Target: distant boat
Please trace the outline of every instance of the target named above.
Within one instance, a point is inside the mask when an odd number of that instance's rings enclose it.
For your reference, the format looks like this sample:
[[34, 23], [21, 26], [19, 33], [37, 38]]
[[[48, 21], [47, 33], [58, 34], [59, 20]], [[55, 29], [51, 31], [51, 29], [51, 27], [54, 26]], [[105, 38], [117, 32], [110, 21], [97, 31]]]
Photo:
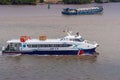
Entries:
[[69, 15], [83, 15], [81, 14], [85, 15], [94, 14], [102, 13], [103, 9], [103, 7], [101, 6], [94, 6], [96, 7], [84, 8], [75, 9], [71, 8], [64, 8], [62, 12], [62, 14]]

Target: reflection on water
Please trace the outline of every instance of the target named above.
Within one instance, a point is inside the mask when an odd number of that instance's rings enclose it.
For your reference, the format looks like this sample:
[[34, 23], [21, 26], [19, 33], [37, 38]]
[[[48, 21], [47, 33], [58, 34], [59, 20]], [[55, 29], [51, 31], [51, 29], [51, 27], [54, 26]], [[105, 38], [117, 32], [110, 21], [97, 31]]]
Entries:
[[59, 56], [55, 55], [51, 55], [53, 56], [47, 55], [43, 56], [45, 55], [41, 56], [43, 55], [29, 55], [15, 54], [11, 55], [7, 54], [2, 55], [1, 53], [1, 57], [4, 56], [2, 57], [6, 58], [6, 61], [8, 59], [9, 61], [9, 59], [13, 61], [17, 62], [21, 61], [21, 58], [25, 57], [29, 57], [31, 58], [29, 59], [34, 58], [31, 60], [40, 59], [38, 60], [45, 59], [45, 62], [47, 60], [52, 61], [50, 60], [60, 61], [58, 60], [62, 61], [67, 62], [77, 61], [75, 62], [80, 61], [94, 63], [96, 61], [97, 57], [97, 56], [100, 54], [96, 52], [96, 53], [93, 54], [95, 55], [80, 55], [82, 56], [74, 55], [75, 56], [69, 55], [64, 56], [66, 55], [57, 55]]
[[25, 79], [30, 80], [36, 79], [39, 80], [39, 78], [44, 79], [54, 79], [58, 78], [59, 80], [64, 79], [82, 79], [82, 77], [79, 77], [80, 75], [85, 77], [83, 78], [88, 78], [90, 77], [86, 74], [83, 73], [87, 73], [82, 69], [82, 67], [86, 68], [84, 66], [88, 64], [89, 64], [88, 66], [92, 65], [96, 61], [96, 57], [94, 56], [42, 56], [32, 55], [34, 56], [30, 55], [24, 55], [20, 56], [4, 56], [4, 64], [3, 62], [1, 68], [3, 69], [1, 70], [4, 74], [5, 75], [4, 77], [2, 76], [3, 79], [7, 79], [11, 80], [15, 78], [15, 77], [19, 80]]
[[69, 61], [73, 61], [71, 60], [78, 61], [89, 61], [94, 63], [96, 60], [97, 56], [95, 55], [90, 55], [76, 56], [77, 55], [73, 56], [69, 55], [70, 56], [51, 56], [47, 55], [47, 56], [33, 55], [17, 55], [18, 56], [14, 55], [1, 55], [3, 56], [7, 59], [8, 59], [12, 60], [13, 58], [13, 62], [15, 58], [16, 60], [14, 61], [22, 60], [19, 58], [23, 57], [27, 57], [25, 56], [31, 57], [32, 56], [32, 58], [37, 59], [35, 58], [44, 59], [50, 60], [48, 59], [52, 60], [56, 60]]

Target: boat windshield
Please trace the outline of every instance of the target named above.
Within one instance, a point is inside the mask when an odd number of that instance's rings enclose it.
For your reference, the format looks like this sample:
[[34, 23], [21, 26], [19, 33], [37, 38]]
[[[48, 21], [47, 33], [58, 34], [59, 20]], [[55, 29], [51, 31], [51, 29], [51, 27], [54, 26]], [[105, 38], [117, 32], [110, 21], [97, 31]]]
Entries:
[[21, 43], [10, 43], [6, 46], [5, 50], [8, 51], [19, 51], [20, 46], [21, 48]]
[[64, 10], [64, 11], [69, 12], [76, 12], [76, 9], [73, 9], [67, 8], [65, 9]]
[[85, 40], [82, 38], [78, 38], [80, 39], [74, 39], [74, 41], [83, 42]]
[[69, 39], [72, 41], [83, 42], [85, 40], [82, 38], [77, 38], [73, 39]]

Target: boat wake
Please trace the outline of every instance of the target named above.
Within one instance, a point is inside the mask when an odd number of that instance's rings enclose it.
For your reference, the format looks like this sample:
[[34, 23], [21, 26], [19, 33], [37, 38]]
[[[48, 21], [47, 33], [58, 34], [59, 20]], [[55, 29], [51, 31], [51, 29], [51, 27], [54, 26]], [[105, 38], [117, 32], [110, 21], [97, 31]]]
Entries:
[[0, 51], [0, 56], [8, 56], [15, 57], [23, 55], [21, 53], [17, 54], [2, 54], [2, 51]]
[[0, 56], [2, 56], [2, 51], [0, 51]]

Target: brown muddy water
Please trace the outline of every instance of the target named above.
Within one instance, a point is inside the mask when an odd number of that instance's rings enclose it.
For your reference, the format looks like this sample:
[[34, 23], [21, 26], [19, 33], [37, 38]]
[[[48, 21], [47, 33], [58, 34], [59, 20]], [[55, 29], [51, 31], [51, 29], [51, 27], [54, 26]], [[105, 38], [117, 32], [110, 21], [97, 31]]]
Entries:
[[[22, 6], [10, 5], [1, 5], [0, 8], [0, 47], [4, 46], [7, 40], [17, 38], [22, 35], [29, 35], [34, 38], [38, 38], [40, 34], [41, 35], [47, 35], [49, 39], [50, 38], [54, 38], [66, 36], [63, 32], [66, 28], [68, 28], [74, 32], [79, 32], [84, 38], [92, 41], [96, 41], [100, 46], [99, 46], [96, 51], [100, 54], [96, 57], [93, 57], [89, 56], [85, 57], [73, 56], [39, 56], [33, 55], [11, 56], [0, 56], [0, 80], [120, 80], [120, 26], [120, 3], [106, 3], [104, 4], [98, 4], [76, 5], [51, 5], [51, 9], [47, 9], [47, 5], [42, 5], [32, 6], [26, 5]], [[104, 7], [104, 12], [103, 14], [91, 15], [86, 15], [68, 16], [62, 15], [61, 12], [62, 8], [68, 7], [77, 8], [81, 7], [98, 6], [98, 5]]]

